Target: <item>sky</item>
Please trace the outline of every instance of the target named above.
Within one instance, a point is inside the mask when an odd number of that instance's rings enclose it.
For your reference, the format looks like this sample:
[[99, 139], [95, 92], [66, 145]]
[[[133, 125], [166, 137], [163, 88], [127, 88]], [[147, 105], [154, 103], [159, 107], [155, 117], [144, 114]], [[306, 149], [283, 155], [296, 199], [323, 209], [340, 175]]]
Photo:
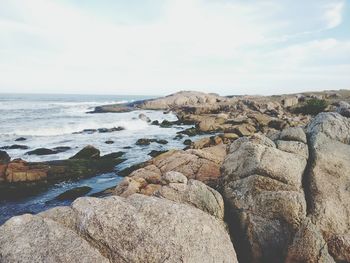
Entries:
[[243, 94], [277, 94], [330, 89], [350, 89], [350, 0], [138, 0], [0, 0], [0, 92], [33, 93], [112, 94], [126, 94], [163, 95], [182, 90], [193, 90], [218, 93], [222, 95]]

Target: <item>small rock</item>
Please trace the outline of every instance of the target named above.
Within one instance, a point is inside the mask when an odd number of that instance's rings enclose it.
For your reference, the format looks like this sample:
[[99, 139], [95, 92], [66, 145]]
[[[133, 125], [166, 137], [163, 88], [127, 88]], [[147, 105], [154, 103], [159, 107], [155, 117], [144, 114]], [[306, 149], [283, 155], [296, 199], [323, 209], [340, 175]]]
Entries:
[[18, 137], [20, 138], [15, 139], [15, 141], [23, 141], [27, 140], [27, 139], [23, 137]]
[[82, 187], [78, 187], [68, 190], [61, 194], [56, 197], [55, 199], [61, 201], [70, 200], [74, 200], [79, 197], [83, 196], [89, 193], [92, 189], [91, 187], [85, 186], [80, 186]]
[[57, 152], [53, 150], [45, 148], [40, 148], [30, 151], [27, 152], [26, 155], [49, 155], [56, 154]]
[[154, 157], [158, 156], [163, 153], [168, 152], [166, 151], [161, 151], [153, 150], [149, 153], [148, 154], [149, 156]]
[[302, 128], [298, 127], [293, 127], [285, 129], [280, 133], [280, 138], [281, 140], [294, 141], [298, 141], [303, 143], [307, 143], [306, 135]]
[[10, 157], [7, 153], [8, 152], [2, 151], [0, 149], [0, 164], [8, 163], [9, 162], [11, 158]]
[[115, 142], [112, 140], [108, 140], [104, 142], [107, 144], [113, 144]]
[[29, 147], [25, 145], [21, 145], [13, 144], [15, 145], [7, 146], [0, 147], [0, 149], [23, 149], [21, 150], [29, 149]]
[[150, 124], [153, 125], [159, 126], [160, 124], [158, 120], [155, 120]]
[[164, 120], [163, 120], [161, 124], [160, 122], [160, 127], [163, 128], [169, 128], [173, 125], [170, 121]]
[[90, 145], [89, 145], [85, 147], [75, 155], [69, 159], [96, 159], [100, 158], [100, 151], [94, 147]]
[[163, 180], [167, 183], [180, 183], [187, 184], [187, 180], [188, 181], [186, 176], [179, 172], [173, 171], [169, 171], [163, 176]]
[[185, 140], [184, 140], [183, 144], [189, 146], [192, 144], [192, 140], [188, 139], [187, 139]]
[[136, 143], [136, 145], [138, 145], [145, 146], [150, 144], [151, 142], [151, 140], [146, 138], [140, 138], [142, 139], [138, 139]]

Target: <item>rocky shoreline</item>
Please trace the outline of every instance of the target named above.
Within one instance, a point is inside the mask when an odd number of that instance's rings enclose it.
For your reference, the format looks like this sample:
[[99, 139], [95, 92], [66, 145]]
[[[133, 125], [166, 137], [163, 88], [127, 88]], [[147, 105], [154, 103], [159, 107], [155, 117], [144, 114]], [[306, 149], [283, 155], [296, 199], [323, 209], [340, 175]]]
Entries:
[[[121, 173], [126, 178], [103, 198], [85, 197], [78, 198], [71, 206], [54, 208], [35, 215], [28, 214], [11, 218], [0, 229], [0, 262], [69, 262], [73, 261], [84, 262], [241, 262], [350, 262], [350, 127], [349, 110], [350, 92], [345, 90], [266, 97], [258, 96], [241, 96], [227, 97], [196, 92], [181, 92], [162, 98], [123, 105], [112, 105], [97, 107], [94, 112], [119, 112], [139, 109], [173, 111], [179, 120], [173, 123], [164, 123], [164, 128], [176, 124], [194, 124], [193, 128], [179, 132], [179, 136], [189, 136], [203, 134], [209, 135], [197, 141], [188, 141], [184, 150], [173, 150], [160, 154], [146, 162], [127, 169]], [[98, 162], [105, 160], [98, 154], [76, 155], [69, 162], [83, 161], [82, 166], [98, 170]], [[0, 175], [9, 184], [9, 178], [21, 178], [23, 174], [9, 173], [13, 162], [1, 152]], [[45, 169], [53, 169], [56, 180], [58, 170], [54, 163], [44, 163]], [[123, 161], [121, 155], [107, 160]], [[48, 172], [40, 181], [48, 181]], [[21, 163], [27, 168], [33, 164]], [[41, 171], [37, 166], [33, 166], [35, 171]]]

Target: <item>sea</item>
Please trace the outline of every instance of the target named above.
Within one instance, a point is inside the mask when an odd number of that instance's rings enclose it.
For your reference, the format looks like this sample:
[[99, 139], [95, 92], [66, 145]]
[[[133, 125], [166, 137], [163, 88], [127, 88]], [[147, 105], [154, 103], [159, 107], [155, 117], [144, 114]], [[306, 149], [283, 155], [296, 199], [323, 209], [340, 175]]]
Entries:
[[[161, 128], [141, 120], [138, 116], [142, 113], [151, 119], [161, 121], [166, 120], [173, 121], [177, 119], [173, 113], [148, 110], [141, 110], [124, 113], [108, 113], [88, 114], [97, 106], [130, 102], [153, 98], [144, 96], [92, 95], [30, 94], [0, 94], [0, 148], [16, 144], [25, 145], [29, 149], [10, 149], [6, 150], [12, 159], [19, 158], [28, 161], [34, 162], [67, 159], [75, 154], [87, 145], [92, 145], [100, 150], [102, 155], [123, 150], [126, 161], [116, 166], [114, 171], [110, 173], [98, 174], [96, 176], [78, 181], [61, 182], [50, 186], [41, 193], [28, 197], [12, 201], [0, 201], [0, 225], [13, 216], [28, 213], [34, 214], [54, 206], [69, 205], [71, 201], [56, 201], [55, 197], [67, 190], [82, 186], [88, 186], [93, 188], [88, 195], [92, 195], [118, 184], [123, 179], [117, 173], [123, 169], [151, 158], [148, 154], [153, 150], [163, 151], [173, 149], [182, 149], [184, 138], [180, 140], [174, 138], [177, 132], [191, 126], [174, 126], [170, 128]], [[27, 152], [38, 148], [64, 147], [70, 147], [70, 150], [52, 155], [28, 155]], [[153, 143], [147, 146], [134, 145], [139, 138], [152, 138], [169, 140], [168, 144], [164, 145]], [[91, 133], [81, 131], [89, 129], [112, 128], [121, 126], [125, 130], [107, 133], [101, 133], [97, 132]], [[15, 140], [21, 137], [25, 138], [24, 142]], [[113, 141], [113, 144], [107, 144], [106, 141]]]

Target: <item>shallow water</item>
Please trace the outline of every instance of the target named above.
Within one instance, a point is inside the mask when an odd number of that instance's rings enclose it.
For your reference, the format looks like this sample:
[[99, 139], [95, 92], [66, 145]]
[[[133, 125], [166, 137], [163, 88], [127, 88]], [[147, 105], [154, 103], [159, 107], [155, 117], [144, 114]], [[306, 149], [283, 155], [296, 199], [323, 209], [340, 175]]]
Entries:
[[[26, 145], [30, 148], [26, 150], [6, 150], [12, 159], [19, 158], [29, 161], [45, 161], [69, 158], [87, 145], [92, 145], [99, 149], [104, 154], [120, 151], [126, 152], [124, 157], [128, 160], [121, 164], [117, 165], [114, 172], [103, 174], [76, 182], [69, 182], [59, 183], [49, 187], [37, 195], [15, 201], [0, 201], [0, 225], [11, 216], [26, 213], [36, 213], [53, 206], [70, 204], [67, 202], [51, 201], [58, 195], [70, 189], [80, 186], [91, 186], [92, 190], [89, 195], [99, 192], [105, 189], [116, 185], [122, 178], [117, 175], [119, 171], [129, 166], [152, 158], [147, 154], [153, 150], [168, 150], [174, 148], [184, 148], [183, 140], [173, 140], [177, 132], [187, 127], [181, 126], [169, 128], [162, 128], [148, 124], [138, 118], [139, 113], [144, 113], [152, 120], [176, 120], [176, 116], [170, 113], [166, 114], [159, 111], [137, 111], [125, 113], [86, 114], [96, 106], [106, 104], [127, 102], [148, 98], [141, 96], [105, 96], [73, 95], [34, 95], [0, 94], [0, 147], [16, 144]], [[65, 145], [72, 148], [68, 151], [52, 155], [39, 156], [26, 154], [26, 152], [42, 147], [47, 148], [52, 148]], [[134, 144], [138, 139], [143, 137], [165, 139], [170, 142], [165, 145], [153, 143], [148, 146], [138, 146]], [[121, 126], [126, 129], [110, 133], [72, 134], [87, 129], [111, 128]], [[26, 137], [25, 141], [14, 141], [20, 137]], [[113, 140], [114, 144], [105, 144], [106, 140]], [[131, 149], [125, 149], [128, 145]]]

